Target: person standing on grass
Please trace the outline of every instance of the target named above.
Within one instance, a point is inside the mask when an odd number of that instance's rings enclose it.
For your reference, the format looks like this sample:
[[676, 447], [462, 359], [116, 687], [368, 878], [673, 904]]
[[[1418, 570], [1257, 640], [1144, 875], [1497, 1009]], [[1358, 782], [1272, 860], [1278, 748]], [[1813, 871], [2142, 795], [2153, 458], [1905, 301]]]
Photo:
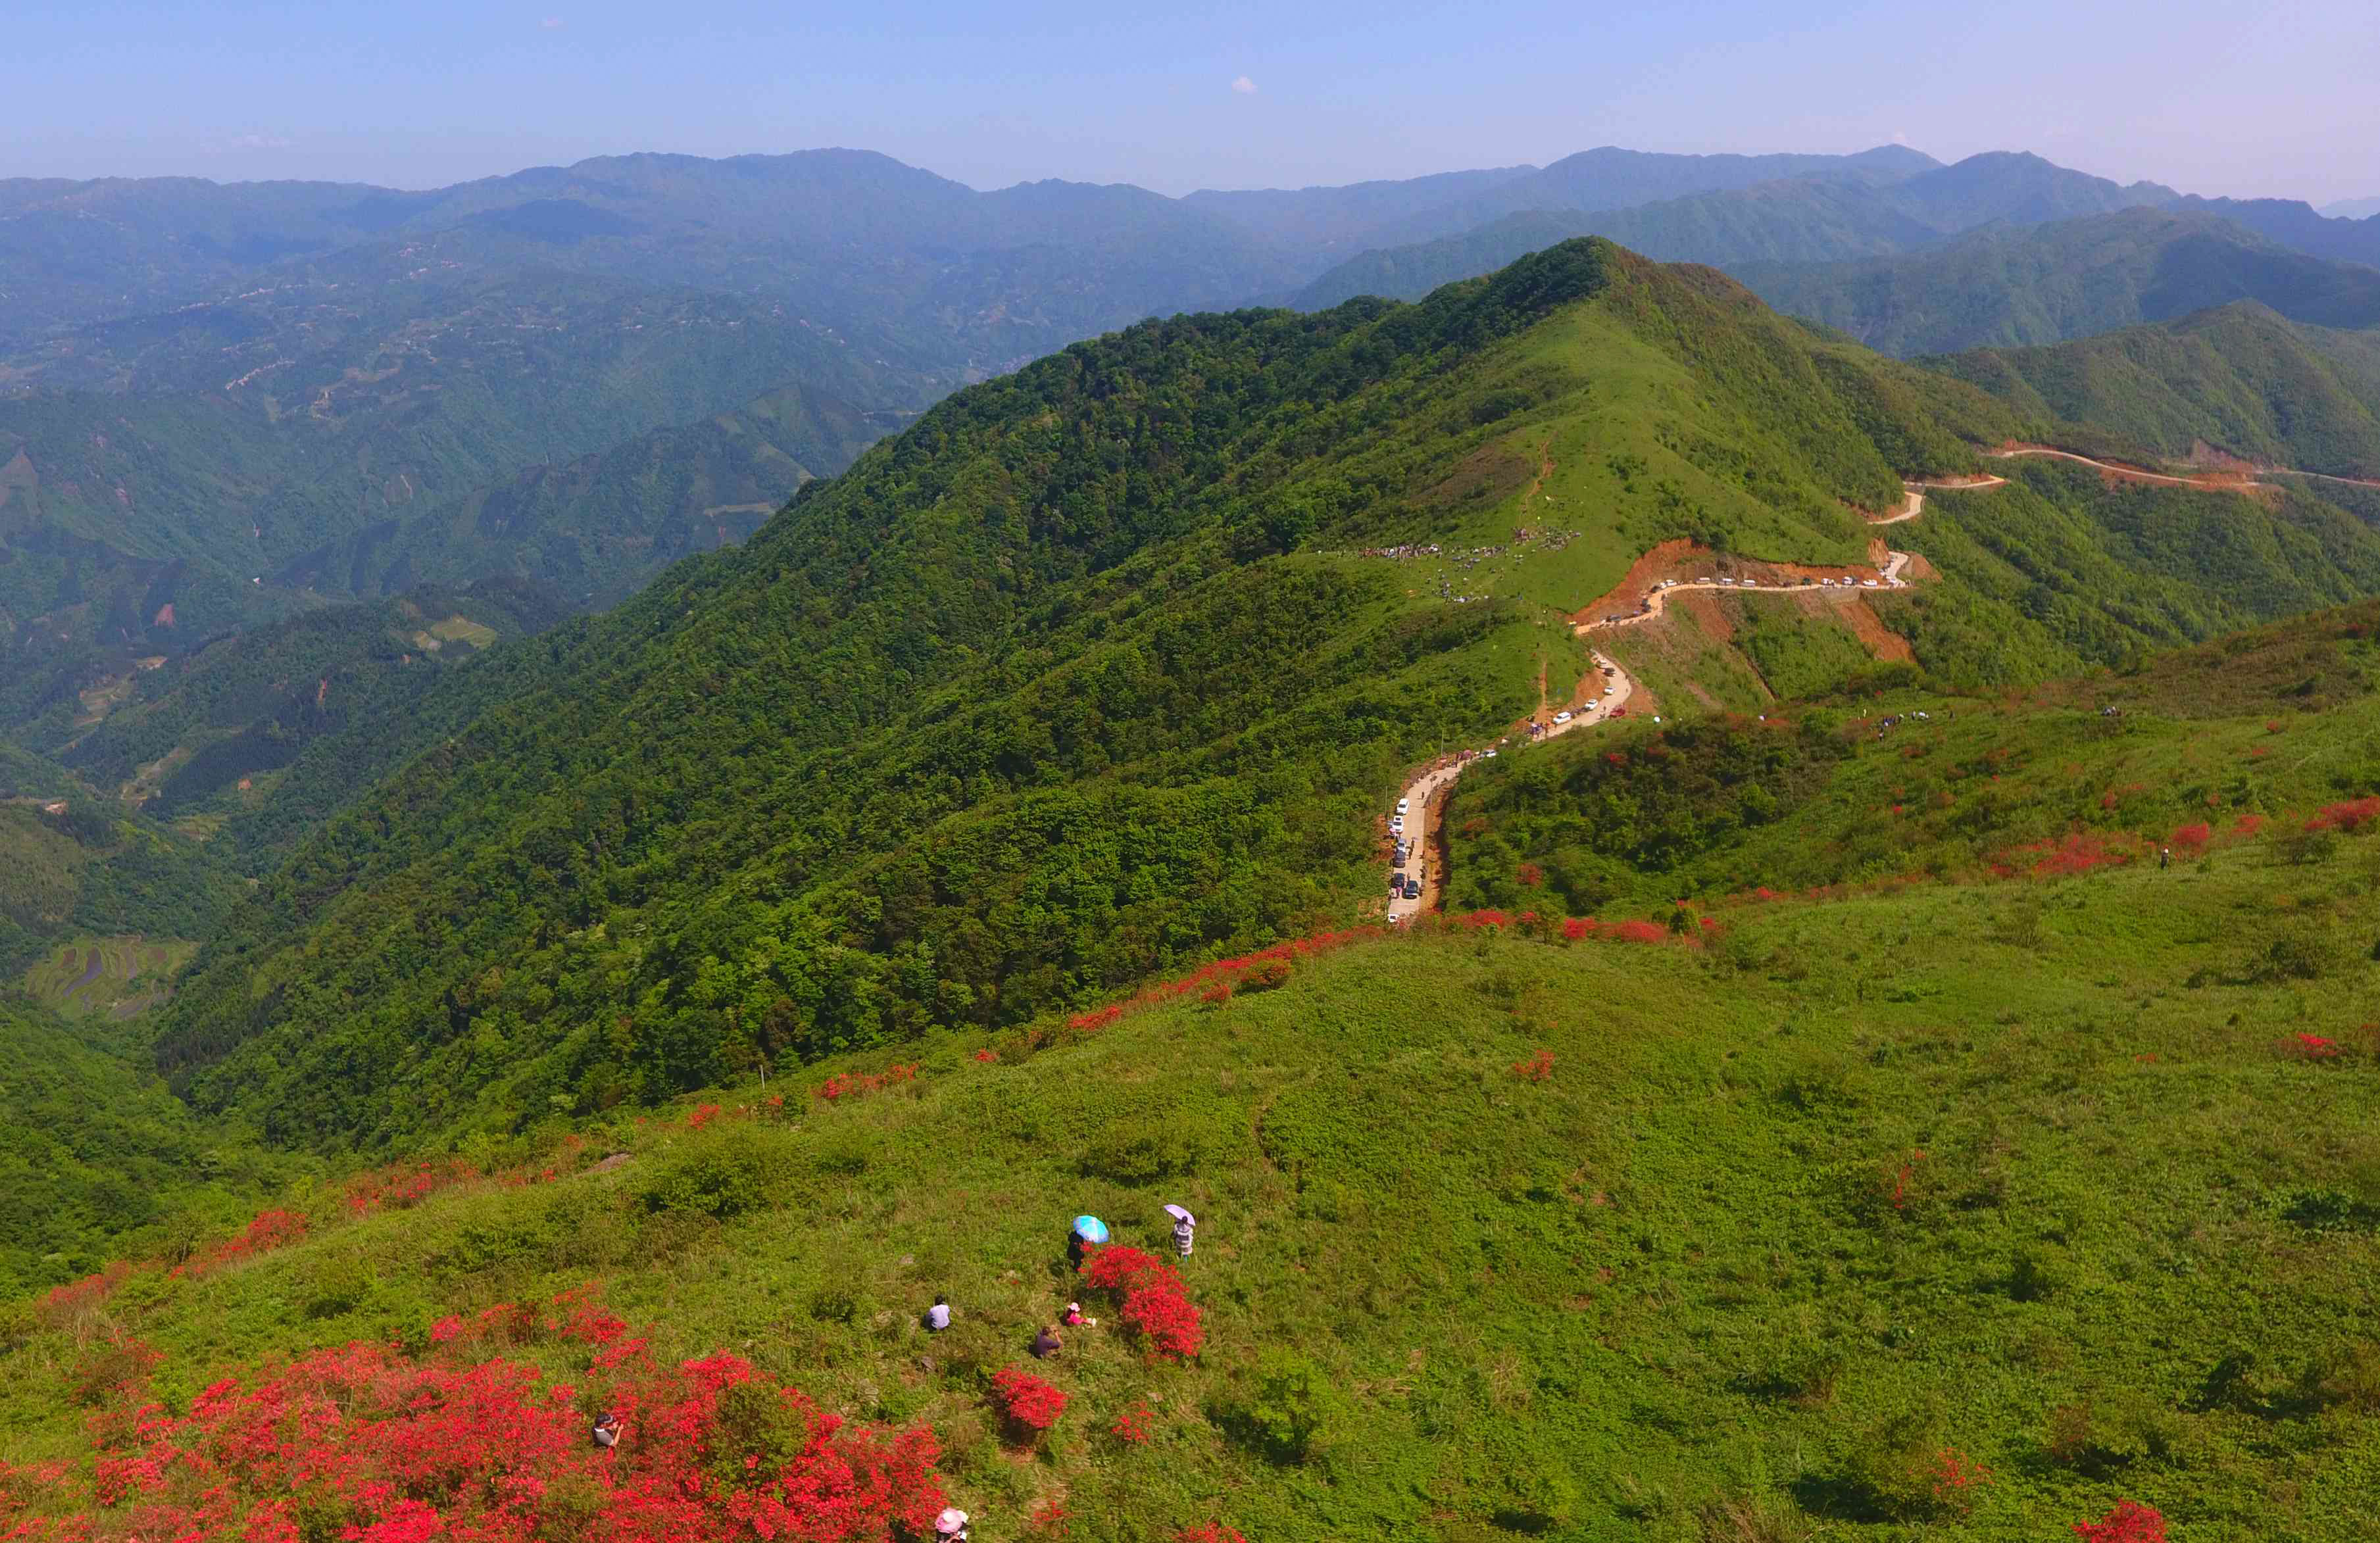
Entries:
[[951, 1312], [946, 1297], [938, 1294], [925, 1316], [925, 1326], [929, 1331], [937, 1332], [947, 1330], [951, 1323]]
[[2160, 856], [2160, 869], [2169, 869], [2171, 860], [2171, 854], [2169, 846], [2161, 848]]
[[1196, 1218], [1183, 1207], [1168, 1205], [1167, 1211], [1173, 1219], [1173, 1236], [1178, 1256], [1186, 1260], [1192, 1256], [1195, 1238]]

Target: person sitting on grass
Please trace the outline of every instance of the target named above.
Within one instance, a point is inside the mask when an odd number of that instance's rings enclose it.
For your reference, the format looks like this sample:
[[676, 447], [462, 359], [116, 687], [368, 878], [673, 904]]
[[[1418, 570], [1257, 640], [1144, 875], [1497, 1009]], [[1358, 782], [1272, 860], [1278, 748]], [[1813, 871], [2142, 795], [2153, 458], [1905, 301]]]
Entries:
[[1078, 1302], [1069, 1302], [1061, 1321], [1067, 1327], [1075, 1327], [1087, 1324], [1096, 1326], [1096, 1319], [1089, 1319], [1085, 1317]]
[[1055, 1357], [1062, 1348], [1062, 1343], [1054, 1326], [1044, 1326], [1032, 1342], [1031, 1354], [1037, 1358], [1046, 1359]]
[[945, 1296], [938, 1294], [924, 1318], [924, 1325], [929, 1331], [938, 1332], [949, 1329], [951, 1322], [951, 1311]]

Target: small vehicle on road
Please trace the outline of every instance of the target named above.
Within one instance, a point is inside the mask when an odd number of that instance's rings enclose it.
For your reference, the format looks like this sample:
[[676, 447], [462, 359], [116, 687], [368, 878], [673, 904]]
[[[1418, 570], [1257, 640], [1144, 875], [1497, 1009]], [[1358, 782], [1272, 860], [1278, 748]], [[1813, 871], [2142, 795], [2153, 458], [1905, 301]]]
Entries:
[[1422, 893], [1421, 886], [1417, 881], [1407, 880], [1403, 885], [1402, 899], [1418, 901]]
[[1573, 714], [1566, 710], [1555, 714], [1553, 722], [1558, 724], [1566, 723], [1572, 721]]

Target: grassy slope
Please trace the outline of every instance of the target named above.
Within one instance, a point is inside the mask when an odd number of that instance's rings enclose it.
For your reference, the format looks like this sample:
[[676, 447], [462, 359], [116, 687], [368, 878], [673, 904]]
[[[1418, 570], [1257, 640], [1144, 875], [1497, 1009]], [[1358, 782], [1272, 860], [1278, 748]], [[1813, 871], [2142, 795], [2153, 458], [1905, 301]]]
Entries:
[[[1455, 905], [1534, 908], [1573, 915], [1658, 912], [1679, 897], [1712, 902], [1765, 888], [1786, 893], [1918, 875], [1978, 875], [2002, 865], [2028, 870], [2070, 834], [2084, 834], [2137, 856], [2194, 823], [2227, 830], [2245, 815], [2273, 818], [2379, 791], [2380, 606], [2368, 601], [2349, 611], [2290, 621], [2158, 659], [2131, 673], [1983, 697], [1956, 697], [1891, 681], [1816, 705], [1769, 703], [1767, 720], [1714, 717], [1561, 743], [1464, 776], [1451, 805]], [[1545, 888], [1527, 885], [1522, 864], [1536, 864]]]
[[[2044, 1538], [2131, 1494], [2162, 1507], [2180, 1536], [2344, 1541], [2363, 1536], [2380, 1429], [2350, 1356], [2378, 1339], [2371, 1045], [2333, 1064], [2294, 1060], [2273, 1048], [2301, 1030], [2354, 1039], [2373, 979], [2367, 960], [2278, 990], [2227, 983], [2219, 965], [2262, 938], [2316, 927], [2366, 941], [2380, 926], [2373, 844], [2359, 839], [2309, 866], [2277, 868], [2262, 842], [2177, 868], [1748, 910], [1712, 950], [1427, 938], [1359, 946], [1302, 966], [1285, 990], [1149, 1011], [1085, 1041], [978, 1063], [970, 1038], [936, 1042], [915, 1089], [802, 1108], [795, 1127], [618, 1124], [580, 1150], [634, 1153], [613, 1171], [524, 1190], [491, 1185], [348, 1224], [198, 1284], [143, 1278], [118, 1296], [118, 1321], [166, 1355], [158, 1386], [170, 1402], [273, 1354], [357, 1338], [420, 1342], [432, 1318], [595, 1281], [673, 1356], [732, 1347], [854, 1415], [934, 1421], [958, 1495], [991, 1538], [1019, 1537], [1032, 1500], [1063, 1494], [1081, 1538], [1145, 1538], [1217, 1514], [1260, 1538], [1500, 1536], [1502, 1523], [1581, 1538], [1801, 1537], [1822, 1516], [1836, 1537]], [[1099, 1211], [1132, 1243], [1156, 1244], [1169, 1199], [1203, 1218], [1189, 1282], [1210, 1329], [1206, 1355], [1186, 1371], [1146, 1367], [1110, 1328], [1075, 1332], [1052, 1376], [1077, 1399], [1042, 1458], [1004, 1453], [986, 1424], [982, 1383], [1070, 1294], [1057, 1246], [1067, 1216]], [[58, 1382], [71, 1343], [27, 1318], [9, 1333], [0, 1453], [11, 1461], [72, 1452], [81, 1420]], [[1269, 1355], [1312, 1370], [1324, 1437], [1305, 1466], [1281, 1465], [1233, 1435]], [[1995, 1473], [1971, 1519], [1887, 1520], [1891, 1451], [1956, 1446]], [[1155, 1441], [1126, 1451], [1100, 1431], [1140, 1401], [1157, 1410]], [[960, 1328], [930, 1343], [909, 1323], [938, 1290], [953, 1297]], [[2055, 1412], [2086, 1407], [2080, 1456], [2050, 1455]], [[1509, 1070], [1540, 1048], [1555, 1058], [1542, 1085]], [[1768, 1532], [1730, 1532], [1729, 1511], [1767, 1517]], [[760, 1209], [707, 1220], [723, 1192]]]
[[[1576, 243], [1417, 307], [1179, 320], [1084, 346], [953, 398], [731, 554], [687, 565], [618, 614], [555, 642], [532, 690], [484, 718], [318, 840], [201, 958], [164, 1046], [211, 1105], [250, 1104], [295, 1138], [373, 1139], [457, 1120], [508, 1123], [554, 1101], [590, 1109], [714, 1078], [784, 1001], [798, 1054], [913, 1035], [930, 1024], [1009, 1023], [1191, 960], [1354, 912], [1375, 886], [1363, 811], [1416, 758], [1511, 721], [1534, 703], [1535, 656], [1574, 673], [1576, 652], [1542, 621], [1609, 586], [1646, 544], [1702, 533], [1769, 555], [1857, 557], [1866, 534], [1848, 505], [1894, 503], [1900, 472], [1973, 466], [1952, 428], [1997, 423], [1988, 402], [1807, 334], [1708, 271], [1656, 269], [1605, 245]], [[1454, 547], [1505, 545], [1520, 521], [1575, 521], [1578, 538], [1529, 561], [1447, 571], [1499, 604], [1448, 605], [1407, 566], [1344, 555], [1350, 547], [1426, 538]], [[601, 1030], [633, 1009], [634, 1037]]]

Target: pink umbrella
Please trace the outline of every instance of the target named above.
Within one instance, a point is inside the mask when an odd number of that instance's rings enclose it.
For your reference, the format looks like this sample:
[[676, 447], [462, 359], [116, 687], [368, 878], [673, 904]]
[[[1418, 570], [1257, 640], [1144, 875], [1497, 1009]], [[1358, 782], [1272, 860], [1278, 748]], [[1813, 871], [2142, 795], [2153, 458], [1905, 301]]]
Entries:
[[1196, 1226], [1196, 1218], [1180, 1205], [1169, 1204], [1163, 1207], [1164, 1212], [1177, 1221], [1186, 1222]]

